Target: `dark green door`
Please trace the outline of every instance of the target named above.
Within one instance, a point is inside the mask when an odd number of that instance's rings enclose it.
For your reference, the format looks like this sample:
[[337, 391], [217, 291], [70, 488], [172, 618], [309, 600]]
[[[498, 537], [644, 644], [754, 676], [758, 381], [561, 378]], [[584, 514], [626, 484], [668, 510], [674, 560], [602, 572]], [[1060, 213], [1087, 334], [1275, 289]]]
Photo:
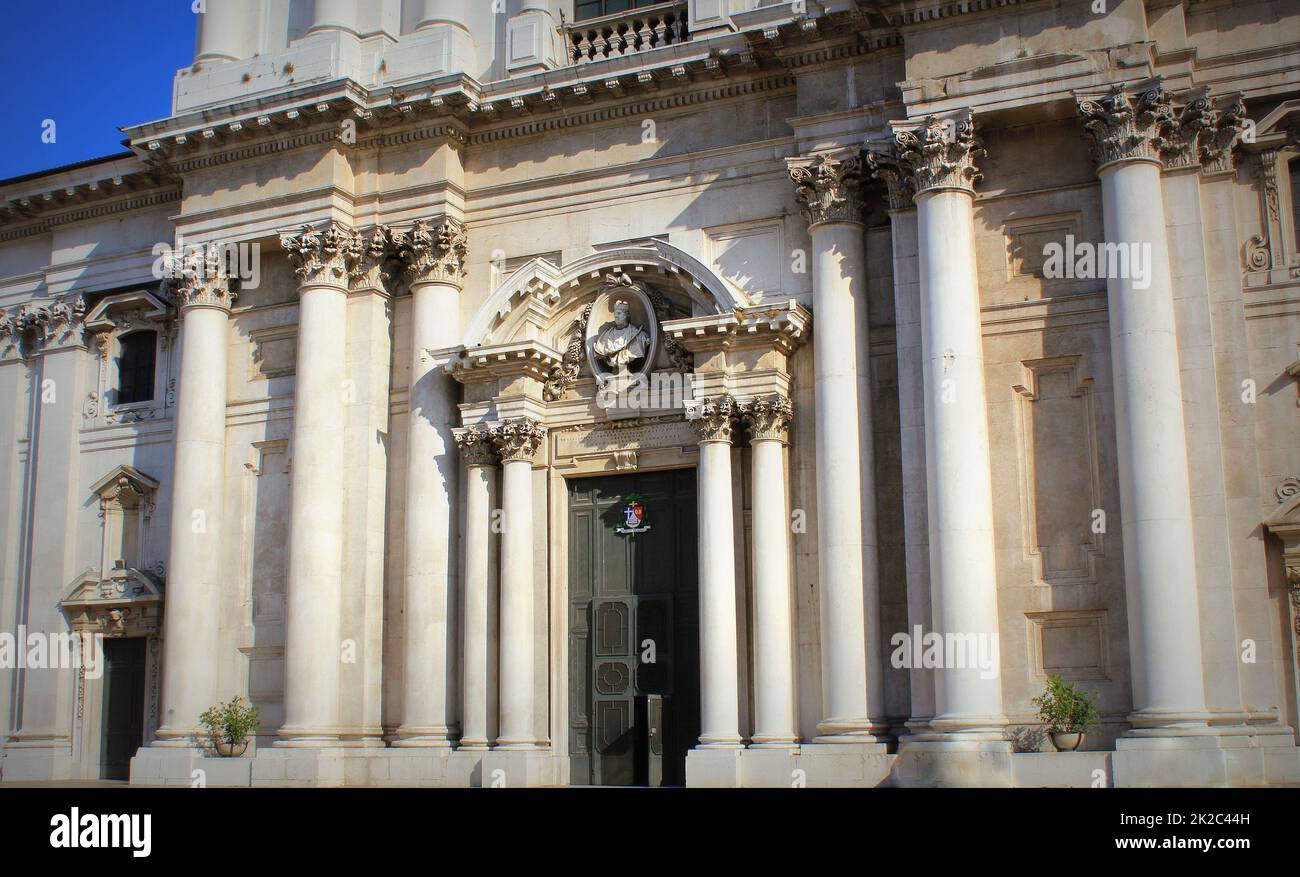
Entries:
[[143, 743], [145, 684], [145, 638], [138, 638], [110, 639], [104, 641], [104, 654], [106, 665], [103, 686], [102, 733], [100, 765], [102, 779], [128, 780], [130, 760]]
[[[699, 700], [696, 502], [694, 469], [570, 480], [569, 485], [570, 580], [569, 585], [569, 706], [571, 773], [574, 784], [623, 785], [684, 785], [685, 753], [699, 738]], [[623, 510], [629, 495], [638, 494], [649, 530], [636, 533], [617, 532], [628, 527]]]

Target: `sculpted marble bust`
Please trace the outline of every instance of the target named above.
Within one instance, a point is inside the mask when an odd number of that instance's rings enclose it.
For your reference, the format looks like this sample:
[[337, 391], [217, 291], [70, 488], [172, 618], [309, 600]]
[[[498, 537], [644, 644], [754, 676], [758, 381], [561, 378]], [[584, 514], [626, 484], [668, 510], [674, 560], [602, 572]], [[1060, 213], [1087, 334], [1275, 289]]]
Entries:
[[607, 275], [602, 284], [603, 289], [592, 304], [585, 331], [588, 362], [592, 373], [601, 387], [609, 386], [611, 381], [622, 387], [636, 381], [653, 368], [658, 336], [658, 326], [654, 316], [653, 304], [643, 286], [624, 274]]
[[592, 347], [597, 357], [620, 377], [629, 373], [629, 363], [646, 358], [650, 345], [650, 339], [646, 332], [639, 326], [629, 321], [630, 306], [626, 300], [617, 300], [614, 305], [614, 319], [602, 326]]

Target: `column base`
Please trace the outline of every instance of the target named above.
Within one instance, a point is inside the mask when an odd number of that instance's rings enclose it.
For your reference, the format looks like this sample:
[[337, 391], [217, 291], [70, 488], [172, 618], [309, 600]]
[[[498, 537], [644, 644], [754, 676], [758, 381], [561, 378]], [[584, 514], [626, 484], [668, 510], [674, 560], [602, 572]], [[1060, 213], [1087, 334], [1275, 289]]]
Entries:
[[889, 733], [888, 724], [865, 717], [855, 718], [832, 717], [824, 719], [817, 725], [818, 734], [811, 741], [816, 744], [832, 744], [875, 745], [886, 746], [894, 740]]
[[443, 727], [399, 727], [390, 745], [397, 747], [452, 748], [455, 742], [452, 738], [450, 729]]
[[799, 737], [792, 735], [765, 735], [755, 734], [751, 739], [750, 749], [792, 749], [797, 750], [799, 746]]
[[342, 745], [337, 731], [325, 729], [295, 728], [282, 727], [277, 733], [278, 739], [273, 743], [273, 747], [290, 748], [333, 748]]

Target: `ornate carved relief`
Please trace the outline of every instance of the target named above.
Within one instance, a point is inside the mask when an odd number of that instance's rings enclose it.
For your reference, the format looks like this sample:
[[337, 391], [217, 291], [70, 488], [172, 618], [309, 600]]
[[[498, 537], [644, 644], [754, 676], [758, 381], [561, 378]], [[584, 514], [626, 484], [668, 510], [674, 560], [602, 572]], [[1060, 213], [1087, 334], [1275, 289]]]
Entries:
[[219, 257], [212, 251], [204, 250], [185, 253], [174, 258], [168, 265], [163, 285], [164, 290], [173, 300], [182, 313], [187, 310], [200, 307], [217, 308], [228, 312], [236, 300], [236, 294], [231, 291], [229, 278], [225, 273]]
[[750, 441], [775, 440], [784, 443], [788, 442], [788, 428], [793, 419], [793, 408], [790, 398], [783, 396], [775, 396], [768, 398], [756, 399], [740, 405], [740, 414], [749, 433]]
[[545, 429], [538, 423], [528, 418], [521, 418], [501, 423], [491, 429], [491, 437], [503, 462], [530, 460], [537, 450], [546, 433]]
[[453, 430], [454, 437], [467, 465], [472, 466], [488, 466], [495, 465], [498, 460], [498, 455], [491, 430], [477, 427], [466, 428]]
[[1244, 126], [1245, 107], [1238, 94], [1218, 100], [1221, 107], [1206, 94], [1186, 96], [1185, 103], [1174, 102], [1172, 114], [1160, 119], [1158, 150], [1166, 168], [1202, 167], [1207, 174], [1231, 171], [1233, 164], [1232, 151]]
[[408, 230], [391, 234], [395, 255], [403, 265], [408, 281], [412, 283], [421, 282], [442, 281], [460, 284], [464, 278], [467, 255], [467, 238], [463, 224], [451, 218], [444, 218], [440, 221], [419, 220]]
[[826, 222], [862, 222], [861, 182], [862, 178], [862, 160], [855, 156], [837, 158], [826, 155], [816, 155], [809, 159], [801, 159], [791, 164], [789, 175], [795, 187], [795, 198], [803, 216], [811, 226]]
[[288, 255], [302, 287], [329, 285], [347, 288], [354, 279], [365, 271], [368, 248], [368, 241], [355, 231], [332, 220], [319, 229], [305, 224], [299, 233], [281, 233], [281, 245]]
[[[897, 171], [909, 170], [917, 196], [931, 190], [956, 189], [974, 193], [974, 186], [982, 177], [975, 164], [975, 158], [986, 153], [981, 140], [977, 135], [974, 119], [968, 114], [953, 118], [928, 117], [920, 127], [903, 127], [895, 129], [893, 154], [897, 162]], [[893, 167], [886, 167], [887, 172], [893, 173]], [[889, 178], [885, 175], [884, 180], [888, 186]]]
[[566, 333], [568, 340], [561, 363], [552, 369], [544, 385], [544, 399], [549, 402], [562, 398], [564, 394], [578, 379], [584, 358], [585, 344], [585, 331], [594, 302], [585, 305], [578, 317], [573, 320]]
[[0, 312], [0, 354], [7, 355], [15, 353], [23, 358], [34, 356], [47, 347], [66, 344], [78, 345], [84, 343], [84, 321], [86, 306], [82, 298], [76, 297], [69, 300], [58, 300], [43, 304], [28, 304], [18, 308]]
[[701, 442], [731, 442], [733, 424], [737, 416], [737, 406], [734, 399], [727, 394], [698, 404], [687, 416]]
[[1100, 167], [1116, 161], [1137, 160], [1161, 160], [1160, 150], [1164, 144], [1161, 130], [1177, 122], [1168, 96], [1157, 84], [1132, 95], [1123, 85], [1116, 84], [1107, 94], [1077, 97], [1077, 106], [1084, 120], [1084, 136], [1089, 142], [1096, 163]]
[[865, 154], [865, 158], [874, 178], [884, 183], [889, 209], [894, 210], [911, 209], [914, 205], [915, 188], [914, 177], [910, 167], [895, 154], [892, 145], [886, 150], [868, 150]]

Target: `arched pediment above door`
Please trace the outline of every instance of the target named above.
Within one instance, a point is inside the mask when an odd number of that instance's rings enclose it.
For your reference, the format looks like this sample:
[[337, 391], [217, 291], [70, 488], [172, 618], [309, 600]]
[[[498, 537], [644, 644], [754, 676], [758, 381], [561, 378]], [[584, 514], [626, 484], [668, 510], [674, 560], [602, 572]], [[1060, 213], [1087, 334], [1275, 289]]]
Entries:
[[727, 313], [750, 304], [747, 298], [699, 260], [667, 241], [651, 240], [645, 244], [598, 251], [560, 268], [543, 256], [528, 261], [498, 285], [468, 323], [463, 342], [467, 349], [524, 340], [539, 340], [555, 347], [586, 299], [591, 297], [604, 276], [621, 272], [663, 294], [674, 314], [684, 317]]

